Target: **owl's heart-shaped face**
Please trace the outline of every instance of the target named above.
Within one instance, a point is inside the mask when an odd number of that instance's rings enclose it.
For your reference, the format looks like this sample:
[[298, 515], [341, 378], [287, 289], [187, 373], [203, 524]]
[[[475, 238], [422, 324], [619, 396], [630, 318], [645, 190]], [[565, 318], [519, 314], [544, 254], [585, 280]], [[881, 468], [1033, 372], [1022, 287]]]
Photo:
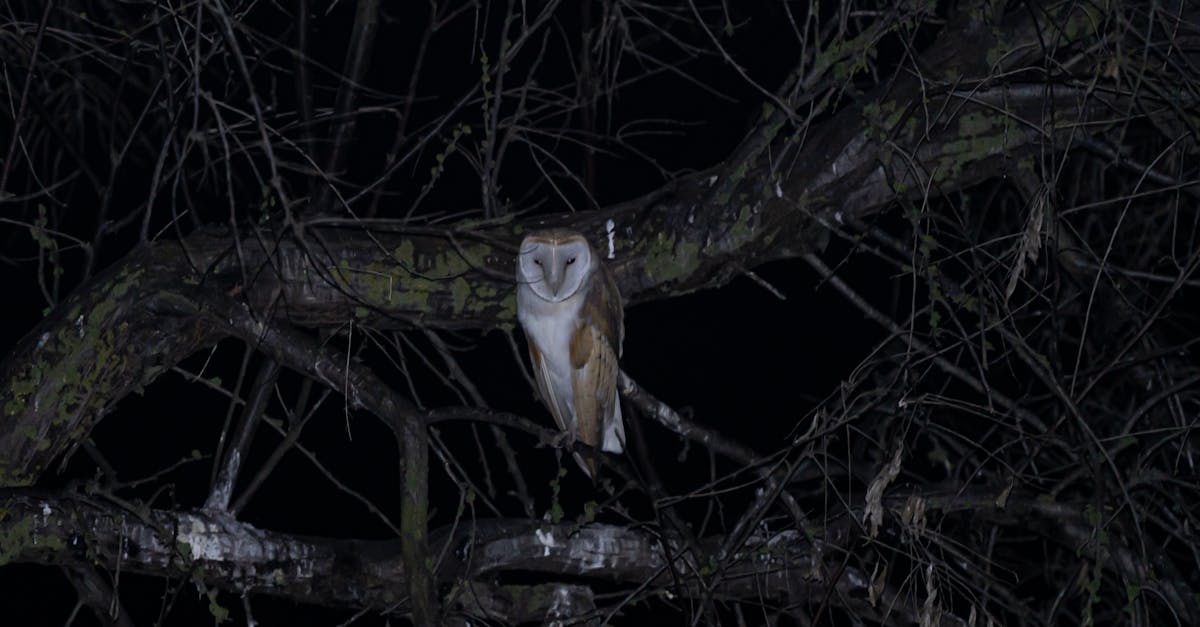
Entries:
[[519, 280], [527, 284], [538, 297], [550, 302], [562, 302], [580, 290], [591, 266], [591, 248], [583, 236], [573, 235], [561, 239], [551, 238], [541, 235], [529, 235], [521, 244], [518, 264]]

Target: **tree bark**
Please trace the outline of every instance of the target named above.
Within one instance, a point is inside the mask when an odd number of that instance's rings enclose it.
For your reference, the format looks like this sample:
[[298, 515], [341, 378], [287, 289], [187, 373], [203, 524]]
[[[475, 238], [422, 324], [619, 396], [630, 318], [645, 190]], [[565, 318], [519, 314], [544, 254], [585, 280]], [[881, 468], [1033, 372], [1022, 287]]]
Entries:
[[[267, 594], [306, 603], [387, 610], [411, 608], [404, 541], [361, 541], [298, 536], [264, 530], [220, 514], [122, 507], [85, 496], [51, 496], [11, 490], [0, 492], [5, 514], [0, 519], [0, 563], [68, 564], [77, 558], [106, 569], [165, 577], [200, 577], [208, 584], [242, 593]], [[683, 563], [681, 547], [647, 530], [602, 524], [550, 524], [533, 520], [489, 519], [432, 531], [436, 582], [458, 587], [448, 595], [450, 610], [470, 614], [497, 607], [504, 598], [513, 623], [544, 618], [565, 601], [557, 596], [566, 592], [573, 603], [584, 602], [570, 587], [554, 595], [530, 594], [541, 586], [504, 586], [489, 582], [503, 572], [546, 573], [637, 585], [666, 586], [681, 595], [700, 596], [706, 587], [694, 578], [701, 565]], [[758, 595], [775, 597], [812, 598], [828, 593], [809, 555], [810, 549], [794, 530], [768, 538], [752, 538], [745, 552], [732, 561], [717, 591], [739, 597]], [[862, 594], [863, 575], [848, 572], [835, 583], [840, 592]], [[481, 589], [488, 590], [484, 602], [473, 595]]]
[[378, 328], [490, 329], [515, 323], [514, 252], [525, 232], [549, 226], [565, 226], [584, 233], [610, 262], [625, 302], [638, 303], [721, 286], [757, 265], [818, 250], [837, 223], [874, 212], [901, 198], [961, 189], [1002, 173], [1043, 148], [1044, 143], [1106, 112], [1110, 105], [1094, 94], [1038, 84], [1017, 90], [946, 90], [929, 109], [954, 108], [948, 119], [918, 123], [918, 109], [899, 105], [931, 96], [920, 84], [877, 95], [865, 107], [851, 106], [811, 132], [789, 169], [781, 169], [770, 155], [785, 155], [797, 136], [782, 136], [782, 121], [770, 116], [739, 152], [744, 158], [674, 182], [646, 197], [599, 211], [496, 223], [461, 223], [449, 229], [403, 227], [392, 223], [319, 219], [307, 224], [299, 241], [286, 229], [254, 231], [248, 240], [222, 227], [201, 231], [180, 242], [163, 242], [136, 252], [76, 292], [24, 338], [0, 365], [4, 419], [0, 426], [0, 485], [25, 485], [35, 480], [52, 460], [84, 436], [111, 405], [187, 355], [220, 339], [203, 320], [156, 313], [155, 304], [181, 288], [210, 290], [242, 299], [263, 321], [278, 320], [301, 326], [338, 326], [350, 319]]

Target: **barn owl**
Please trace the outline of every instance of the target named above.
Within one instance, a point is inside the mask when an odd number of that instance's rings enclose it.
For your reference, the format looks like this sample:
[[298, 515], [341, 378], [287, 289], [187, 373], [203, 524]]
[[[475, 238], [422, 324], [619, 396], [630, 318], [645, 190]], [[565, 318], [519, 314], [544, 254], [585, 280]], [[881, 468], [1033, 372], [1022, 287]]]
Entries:
[[[549, 230], [529, 234], [521, 243], [517, 268], [517, 315], [526, 335], [534, 376], [541, 397], [560, 429], [590, 446], [612, 453], [622, 453], [625, 437], [616, 384], [623, 334], [623, 314], [619, 291], [612, 276], [581, 234], [564, 230]], [[578, 453], [574, 457], [590, 478], [595, 476], [595, 459], [584, 460]]]

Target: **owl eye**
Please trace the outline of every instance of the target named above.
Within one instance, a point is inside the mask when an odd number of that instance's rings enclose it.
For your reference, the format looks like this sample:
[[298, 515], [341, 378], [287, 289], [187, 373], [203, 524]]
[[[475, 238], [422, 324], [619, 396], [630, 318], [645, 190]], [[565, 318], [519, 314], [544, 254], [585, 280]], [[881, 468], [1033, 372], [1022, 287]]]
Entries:
[[566, 261], [566, 265], [570, 265], [576, 262], [576, 257], [571, 257]]
[[543, 265], [542, 264], [542, 262], [540, 259], [536, 259], [535, 257], [534, 262], [535, 264], [539, 266]]

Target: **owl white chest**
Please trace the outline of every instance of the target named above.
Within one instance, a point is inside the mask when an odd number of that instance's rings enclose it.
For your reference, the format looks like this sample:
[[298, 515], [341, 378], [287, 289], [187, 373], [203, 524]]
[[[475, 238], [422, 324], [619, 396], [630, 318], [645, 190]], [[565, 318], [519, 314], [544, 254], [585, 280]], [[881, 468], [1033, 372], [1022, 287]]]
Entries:
[[550, 386], [554, 388], [555, 393], [567, 408], [573, 409], [573, 390], [571, 381], [570, 342], [579, 322], [579, 317], [584, 298], [578, 293], [562, 302], [554, 303], [543, 300], [527, 289], [518, 289], [518, 319], [525, 331], [539, 349], [545, 362]]

